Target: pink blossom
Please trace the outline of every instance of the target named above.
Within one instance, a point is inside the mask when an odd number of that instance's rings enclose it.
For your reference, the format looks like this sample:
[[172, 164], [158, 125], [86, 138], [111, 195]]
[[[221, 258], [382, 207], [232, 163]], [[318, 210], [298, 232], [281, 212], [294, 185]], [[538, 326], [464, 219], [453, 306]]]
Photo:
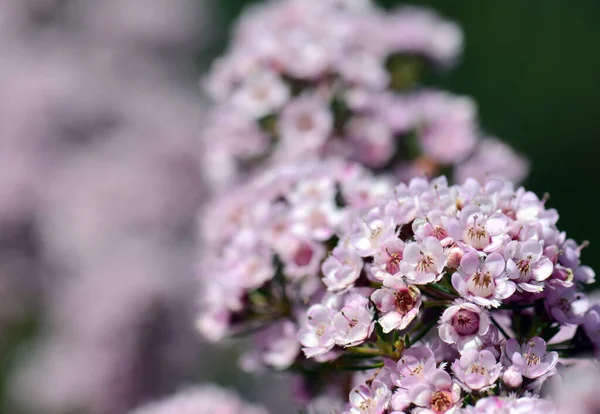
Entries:
[[353, 249], [342, 246], [337, 246], [329, 257], [323, 262], [322, 271], [324, 276], [322, 280], [330, 291], [345, 289], [356, 281], [360, 275], [364, 264], [362, 259]]
[[446, 256], [439, 240], [434, 237], [426, 237], [421, 243], [416, 242], [408, 243], [405, 248], [403, 258], [400, 264], [401, 273], [415, 284], [423, 284], [430, 283], [439, 279], [446, 264]]
[[557, 414], [557, 409], [551, 400], [542, 399], [533, 397], [520, 397], [522, 398], [508, 397], [493, 396], [480, 399], [473, 408], [464, 411], [467, 414], [486, 414], [511, 413], [547, 414]]
[[416, 406], [428, 409], [433, 413], [437, 414], [449, 412], [460, 404], [460, 387], [457, 383], [453, 382], [449, 374], [440, 368], [430, 371], [425, 377], [426, 380], [412, 383], [408, 390], [409, 397]]
[[534, 379], [551, 375], [555, 372], [555, 366], [558, 361], [558, 356], [557, 352], [546, 352], [546, 343], [542, 338], [534, 337], [521, 346], [518, 343], [514, 338], [509, 339], [506, 344], [505, 352], [505, 356], [512, 365], [512, 367], [522, 374], [522, 376], [530, 379]]
[[300, 351], [300, 345], [297, 338], [297, 326], [292, 322], [288, 320], [283, 320], [270, 326], [265, 330], [258, 333], [255, 338], [255, 345], [251, 352], [242, 357], [242, 367], [248, 371], [255, 371], [260, 369], [265, 366], [280, 370], [286, 369], [294, 362]]
[[459, 164], [456, 168], [454, 174], [456, 182], [461, 183], [465, 182], [467, 178], [473, 178], [483, 183], [488, 179], [497, 178], [516, 183], [520, 182], [528, 175], [530, 167], [526, 158], [516, 152], [511, 148], [500, 140], [493, 138], [488, 138], [480, 141], [473, 155], [465, 161]]
[[395, 236], [395, 227], [391, 218], [384, 215], [378, 207], [374, 207], [369, 211], [367, 215], [356, 220], [353, 233], [350, 236], [350, 242], [360, 256], [364, 257], [368, 256], [372, 256], [387, 242]]
[[584, 317], [583, 327], [586, 334], [594, 344], [596, 348], [600, 348], [600, 305], [597, 304], [590, 308]]
[[131, 411], [130, 414], [267, 414], [267, 410], [259, 406], [246, 403], [239, 398], [234, 392], [211, 385], [198, 386], [200, 387], [186, 389], [174, 395], [159, 401], [148, 404]]
[[459, 270], [452, 275], [452, 283], [454, 288], [460, 293], [462, 297], [479, 305], [489, 307], [491, 306], [496, 307], [500, 306], [501, 300], [508, 298], [515, 292], [516, 284], [509, 280], [504, 271], [505, 267], [505, 259], [500, 253], [491, 253], [484, 259], [474, 252], [468, 252], [462, 256]]
[[373, 381], [369, 387], [365, 385], [360, 385], [352, 390], [349, 397], [351, 406], [350, 410], [344, 412], [344, 414], [383, 414], [388, 407], [390, 400], [391, 392], [385, 384], [379, 381]]
[[308, 309], [307, 314], [307, 318], [305, 327], [300, 329], [297, 336], [299, 341], [304, 347], [302, 349], [307, 358], [313, 358], [324, 354], [331, 350], [335, 344], [334, 336], [335, 329], [332, 325], [332, 320], [334, 313], [332, 310], [320, 304], [315, 304]]
[[420, 292], [416, 287], [406, 285], [401, 279], [389, 278], [384, 281], [384, 287], [375, 291], [370, 297], [382, 315], [377, 322], [382, 326], [384, 332], [387, 333], [395, 329], [400, 330], [405, 329], [412, 320], [417, 316], [421, 302]]
[[232, 106], [241, 112], [247, 114], [256, 119], [261, 118], [278, 110], [288, 101], [290, 94], [289, 88], [277, 74], [269, 71], [262, 71], [249, 78], [232, 94], [230, 101]]
[[502, 364], [498, 363], [496, 359], [492, 353], [486, 350], [479, 351], [475, 349], [467, 349], [462, 353], [461, 357], [452, 364], [452, 369], [456, 377], [468, 393], [474, 390], [484, 391], [492, 387], [498, 378], [502, 370]]
[[488, 331], [490, 327], [490, 320], [488, 312], [476, 304], [457, 300], [454, 304], [445, 310], [440, 319], [440, 323], [438, 329], [441, 341], [451, 344], [456, 344], [460, 351], [471, 348], [479, 348], [483, 342], [483, 337]]
[[355, 346], [363, 342], [370, 336], [374, 329], [373, 312], [368, 306], [349, 303], [333, 316], [332, 321], [332, 325], [334, 329], [333, 338], [336, 344], [346, 347], [350, 347]]
[[462, 240], [470, 246], [478, 250], [482, 250], [488, 252], [493, 251], [499, 247], [505, 236], [504, 232], [508, 224], [508, 218], [502, 213], [485, 214], [478, 205], [470, 204], [462, 209], [459, 214], [459, 219], [464, 230]]
[[293, 156], [297, 158], [297, 154], [315, 150], [323, 145], [328, 138], [333, 128], [333, 117], [326, 105], [322, 100], [315, 96], [306, 95], [292, 101], [286, 106], [282, 112], [280, 122], [280, 130], [283, 148], [285, 157]]
[[533, 293], [540, 292], [544, 289], [543, 282], [552, 275], [553, 267], [552, 263], [548, 258], [543, 255], [543, 248], [541, 243], [536, 240], [530, 240], [523, 242], [513, 241], [506, 246], [505, 255], [507, 259], [506, 270], [508, 277], [517, 283], [518, 287], [524, 291]]
[[436, 359], [431, 349], [425, 346], [413, 346], [403, 352], [402, 358], [397, 362], [396, 367], [397, 375], [392, 374], [392, 380], [394, 383], [402, 388], [406, 388], [412, 383], [423, 381], [426, 376], [436, 369]]
[[565, 287], [558, 285], [548, 289], [545, 296], [545, 306], [551, 316], [557, 321], [562, 324], [581, 324], [585, 314], [589, 308], [589, 302], [584, 293], [578, 292], [575, 286]]
[[376, 251], [371, 271], [374, 277], [380, 280], [384, 280], [390, 277], [398, 277], [401, 275], [400, 270], [400, 264], [403, 258], [403, 254], [405, 243], [399, 239], [393, 239], [381, 245], [381, 248]]

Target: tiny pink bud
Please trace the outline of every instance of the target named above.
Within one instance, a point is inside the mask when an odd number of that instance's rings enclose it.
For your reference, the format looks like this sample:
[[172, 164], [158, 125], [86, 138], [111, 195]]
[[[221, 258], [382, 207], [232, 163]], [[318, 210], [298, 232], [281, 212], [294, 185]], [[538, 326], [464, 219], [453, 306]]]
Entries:
[[510, 388], [516, 388], [520, 387], [523, 381], [523, 378], [521, 374], [516, 369], [510, 368], [503, 374], [502, 381]]
[[448, 253], [448, 257], [447, 266], [453, 269], [457, 269], [459, 266], [464, 253], [459, 247], [456, 246], [449, 249]]

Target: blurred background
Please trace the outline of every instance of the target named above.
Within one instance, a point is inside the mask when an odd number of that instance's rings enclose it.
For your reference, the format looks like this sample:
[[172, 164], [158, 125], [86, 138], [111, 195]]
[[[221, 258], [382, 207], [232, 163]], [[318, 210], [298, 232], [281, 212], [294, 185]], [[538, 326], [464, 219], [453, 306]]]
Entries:
[[[206, 103], [197, 86], [199, 77], [225, 48], [232, 23], [250, 0], [0, 0], [0, 313], [0, 413], [120, 414], [147, 400], [170, 393], [182, 384], [208, 380], [240, 389], [248, 400], [258, 401], [270, 394], [269, 406], [277, 413], [297, 412], [290, 406], [288, 385], [271, 376], [267, 386], [236, 370], [234, 345], [220, 354], [199, 341], [190, 322], [194, 315], [194, 236], [196, 213], [206, 196], [197, 163], [198, 139]], [[539, 194], [550, 193], [549, 204], [561, 213], [560, 228], [577, 241], [590, 240], [582, 260], [600, 270], [600, 222], [595, 215], [596, 190], [600, 189], [596, 158], [600, 145], [600, 82], [596, 82], [600, 71], [600, 3], [594, 0], [562, 0], [534, 1], [506, 0], [502, 2], [409, 2], [434, 8], [463, 27], [466, 43], [462, 63], [454, 70], [431, 82], [445, 89], [474, 97], [479, 104], [481, 123], [487, 133], [507, 141], [532, 161], [532, 173], [524, 185]], [[381, 4], [389, 8], [402, 2], [382, 0]]]

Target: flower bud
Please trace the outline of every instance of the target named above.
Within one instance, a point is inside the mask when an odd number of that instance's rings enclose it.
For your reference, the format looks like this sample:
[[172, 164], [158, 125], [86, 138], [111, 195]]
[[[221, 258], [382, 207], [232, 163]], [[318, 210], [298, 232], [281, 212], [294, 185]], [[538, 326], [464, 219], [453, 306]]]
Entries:
[[463, 251], [457, 246], [455, 246], [448, 250], [448, 258], [447, 265], [449, 268], [456, 269], [459, 267], [461, 260], [463, 256]]
[[516, 388], [520, 387], [523, 381], [523, 378], [521, 374], [517, 370], [513, 368], [509, 368], [503, 375], [502, 379], [506, 386], [510, 388]]

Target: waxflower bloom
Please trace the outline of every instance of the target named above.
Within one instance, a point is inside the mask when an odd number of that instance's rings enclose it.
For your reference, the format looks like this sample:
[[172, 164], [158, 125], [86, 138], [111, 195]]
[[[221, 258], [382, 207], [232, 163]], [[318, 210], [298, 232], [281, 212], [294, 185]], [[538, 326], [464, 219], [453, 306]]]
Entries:
[[492, 386], [498, 378], [502, 370], [502, 364], [498, 363], [493, 354], [489, 351], [485, 350], [479, 351], [475, 349], [467, 349], [462, 353], [461, 357], [452, 364], [452, 370], [463, 387], [469, 392], [472, 390], [485, 390]]
[[396, 277], [400, 276], [400, 264], [403, 258], [403, 254], [405, 243], [398, 239], [392, 239], [382, 245], [380, 249], [377, 250], [374, 256], [374, 264], [371, 270], [374, 277], [381, 280], [384, 280], [389, 277], [396, 276]]
[[549, 313], [554, 319], [562, 324], [582, 324], [585, 315], [589, 308], [589, 302], [584, 293], [578, 292], [575, 286], [565, 287], [558, 285], [549, 288], [545, 297], [545, 304]]
[[452, 283], [455, 289], [460, 293], [462, 297], [481, 306], [490, 307], [498, 307], [503, 299], [510, 297], [515, 292], [516, 284], [509, 280], [504, 271], [506, 262], [503, 256], [498, 253], [492, 253], [483, 259], [475, 252], [468, 252], [461, 258], [459, 270], [452, 277]]
[[332, 349], [335, 344], [334, 335], [335, 329], [332, 325], [332, 320], [334, 313], [331, 309], [319, 304], [316, 304], [307, 310], [307, 316], [306, 327], [299, 330], [298, 335], [298, 340], [303, 346], [302, 350], [308, 358], [322, 355]]
[[416, 284], [423, 284], [430, 283], [440, 278], [442, 271], [446, 264], [446, 256], [444, 253], [442, 245], [438, 239], [430, 236], [425, 238], [421, 243], [414, 242], [406, 245], [402, 262], [400, 264], [400, 270], [411, 281]]
[[548, 376], [553, 374], [558, 360], [558, 356], [557, 352], [546, 352], [546, 343], [542, 338], [534, 337], [521, 346], [518, 343], [514, 338], [509, 339], [506, 344], [505, 352], [505, 356], [516, 370], [521, 373], [524, 378], [535, 379], [544, 376]]
[[460, 387], [457, 383], [453, 382], [451, 377], [446, 371], [438, 368], [427, 374], [424, 381], [419, 381], [412, 384], [408, 390], [412, 403], [419, 407], [425, 408], [435, 413], [445, 413], [450, 411], [460, 404]]
[[343, 414], [383, 414], [388, 407], [390, 400], [391, 392], [385, 384], [379, 381], [373, 381], [370, 387], [363, 385], [357, 387], [350, 392], [350, 402], [351, 408]]
[[334, 329], [333, 338], [336, 344], [347, 347], [354, 346], [363, 342], [366, 338], [370, 336], [374, 328], [373, 315], [372, 309], [365, 305], [352, 303], [345, 306], [332, 317], [332, 325]]
[[455, 344], [459, 350], [479, 347], [483, 342], [483, 337], [488, 331], [490, 327], [490, 321], [488, 313], [486, 310], [475, 304], [458, 300], [455, 304], [446, 309], [440, 319], [438, 329], [441, 341], [451, 344]]
[[363, 262], [360, 256], [353, 250], [347, 249], [342, 246], [337, 246], [332, 253], [324, 262], [322, 266], [322, 271], [324, 276], [322, 280], [329, 290], [343, 290], [357, 280], [363, 267]]
[[375, 291], [371, 296], [372, 300], [382, 316], [379, 318], [378, 322], [386, 333], [396, 329], [400, 330], [405, 329], [412, 320], [417, 316], [421, 302], [420, 291], [414, 286], [405, 284], [401, 279], [389, 278], [384, 283], [384, 287]]
[[231, 125], [241, 124], [236, 117], [253, 122], [258, 133], [248, 142], [239, 139], [240, 134], [230, 134], [231, 126], [209, 114], [210, 130], [202, 134], [212, 149], [204, 154], [204, 165], [215, 189], [222, 184], [234, 183], [248, 173], [258, 171], [265, 165], [281, 165], [310, 156], [338, 156], [398, 177], [436, 174], [441, 168], [452, 168], [471, 158], [482, 142], [477, 105], [471, 98], [433, 89], [415, 88], [421, 84], [425, 73], [434, 73], [452, 66], [462, 51], [462, 33], [458, 26], [427, 9], [406, 7], [384, 13], [370, 0], [286, 0], [278, 2], [270, 1], [243, 14], [236, 26], [231, 44], [224, 56], [216, 60], [202, 85], [220, 113], [230, 113]]
[[507, 259], [506, 270], [509, 278], [516, 282], [518, 287], [524, 291], [535, 293], [543, 290], [543, 283], [552, 273], [553, 265], [549, 258], [543, 256], [543, 248], [539, 241], [533, 240], [528, 240], [523, 242], [515, 241], [509, 243], [506, 247], [505, 255]]

